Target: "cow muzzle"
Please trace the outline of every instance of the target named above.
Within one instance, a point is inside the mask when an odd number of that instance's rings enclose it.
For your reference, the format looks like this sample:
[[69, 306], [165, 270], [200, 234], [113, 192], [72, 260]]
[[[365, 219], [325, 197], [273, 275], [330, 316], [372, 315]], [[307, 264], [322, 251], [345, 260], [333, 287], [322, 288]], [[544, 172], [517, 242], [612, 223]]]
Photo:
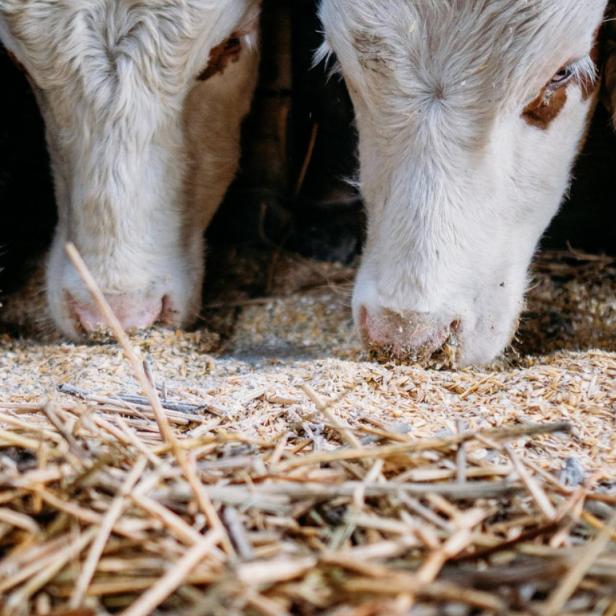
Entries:
[[[137, 294], [107, 294], [106, 300], [125, 331], [132, 331], [146, 329], [158, 323], [165, 324], [172, 324], [172, 310], [169, 296], [153, 297]], [[105, 329], [108, 325], [95, 303], [80, 302], [67, 292], [65, 296], [65, 300], [71, 320], [77, 333], [88, 337], [101, 330]]]
[[405, 361], [433, 367], [455, 367], [458, 361], [459, 351], [458, 335], [460, 328], [460, 320], [444, 321], [433, 315], [411, 311], [398, 312], [388, 309], [381, 308], [372, 311], [361, 305], [358, 312], [358, 325], [362, 341], [373, 357], [381, 361]]

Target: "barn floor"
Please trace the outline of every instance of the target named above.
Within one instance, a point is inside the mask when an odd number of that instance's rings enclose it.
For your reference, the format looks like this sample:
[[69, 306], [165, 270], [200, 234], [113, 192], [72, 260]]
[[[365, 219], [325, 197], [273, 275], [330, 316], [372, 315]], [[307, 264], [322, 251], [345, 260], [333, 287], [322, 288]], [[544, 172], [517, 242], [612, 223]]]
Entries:
[[[204, 319], [209, 327], [186, 333], [160, 330], [131, 338], [141, 357], [148, 357], [157, 389], [156, 400], [146, 399], [121, 348], [108, 341], [80, 346], [64, 343], [50, 334], [36, 287], [6, 302], [0, 359], [0, 613], [5, 614], [264, 614], [602, 614], [616, 616], [616, 260], [588, 255], [551, 253], [540, 256], [528, 307], [514, 349], [488, 369], [453, 372], [373, 363], [364, 354], [353, 331], [349, 306], [353, 268], [307, 261], [289, 255], [229, 252], [212, 256]], [[31, 336], [18, 338], [10, 334], [16, 324]]]

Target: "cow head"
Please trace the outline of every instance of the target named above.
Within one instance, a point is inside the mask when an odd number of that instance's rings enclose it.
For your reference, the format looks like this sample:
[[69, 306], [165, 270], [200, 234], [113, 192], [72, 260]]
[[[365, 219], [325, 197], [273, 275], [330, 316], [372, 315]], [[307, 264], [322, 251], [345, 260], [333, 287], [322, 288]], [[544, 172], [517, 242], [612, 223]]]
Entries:
[[320, 11], [327, 37], [322, 56], [334, 51], [353, 99], [360, 142], [360, 183], [368, 214], [367, 242], [353, 297], [355, 319], [368, 346], [398, 357], [428, 356], [454, 344], [459, 365], [488, 362], [511, 341], [523, 303], [528, 267], [539, 239], [559, 205], [570, 181], [570, 170], [584, 134], [597, 89], [596, 41], [606, 5], [606, 0], [435, 0], [323, 0]]
[[123, 324], [128, 328], [148, 326], [157, 321], [182, 326], [195, 318], [199, 309], [203, 271], [203, 232], [233, 176], [238, 163], [240, 122], [248, 109], [255, 83], [257, 59], [256, 37], [259, 0], [212, 0], [172, 3], [155, 0], [145, 3], [122, 0], [1, 0], [0, 5], [0, 39], [29, 78], [45, 120], [60, 219], [47, 266], [47, 296], [51, 315], [59, 329], [73, 339], [101, 325], [99, 316], [77, 274], [65, 256], [64, 247], [69, 240], [75, 243]]

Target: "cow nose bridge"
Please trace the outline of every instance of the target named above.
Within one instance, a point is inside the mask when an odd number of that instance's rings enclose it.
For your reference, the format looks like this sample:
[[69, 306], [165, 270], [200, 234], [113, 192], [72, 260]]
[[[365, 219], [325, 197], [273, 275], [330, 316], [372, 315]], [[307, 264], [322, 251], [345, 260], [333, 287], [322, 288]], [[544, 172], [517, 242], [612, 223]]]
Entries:
[[433, 314], [410, 311], [396, 311], [384, 308], [370, 309], [365, 306], [361, 306], [358, 313], [358, 326], [364, 345], [377, 359], [387, 361], [393, 359], [429, 364], [438, 359], [441, 365], [455, 365], [458, 352], [457, 334], [461, 326], [461, 321], [454, 319], [446, 319]]

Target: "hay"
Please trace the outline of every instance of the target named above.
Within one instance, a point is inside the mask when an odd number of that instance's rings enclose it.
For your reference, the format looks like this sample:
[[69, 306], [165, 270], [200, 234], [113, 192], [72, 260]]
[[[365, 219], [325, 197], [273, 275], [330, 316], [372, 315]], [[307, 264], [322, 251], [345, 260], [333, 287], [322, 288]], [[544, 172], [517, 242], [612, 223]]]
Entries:
[[[425, 370], [412, 366], [368, 362], [352, 331], [348, 303], [349, 269], [277, 257], [274, 276], [251, 259], [245, 264], [243, 281], [209, 299], [208, 317], [219, 333], [155, 331], [130, 338], [137, 355], [128, 362], [115, 344], [83, 346], [4, 337], [0, 365], [0, 606], [1, 614], [171, 613], [176, 614], [416, 614], [616, 614], [616, 345], [614, 341], [616, 272], [613, 261], [567, 253], [542, 258], [517, 350], [491, 368], [456, 372]], [[261, 281], [270, 298], [253, 297]], [[541, 356], [522, 354], [558, 348], [565, 350]]]

